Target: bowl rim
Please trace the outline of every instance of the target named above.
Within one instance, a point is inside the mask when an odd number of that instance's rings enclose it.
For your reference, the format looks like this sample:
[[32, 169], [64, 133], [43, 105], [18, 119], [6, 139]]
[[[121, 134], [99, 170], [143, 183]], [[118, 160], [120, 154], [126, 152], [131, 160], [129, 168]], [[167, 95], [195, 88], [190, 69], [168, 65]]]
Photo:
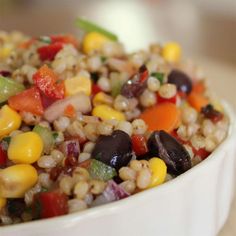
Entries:
[[175, 178], [161, 185], [156, 188], [149, 189], [136, 194], [121, 200], [90, 208], [80, 212], [76, 212], [61, 216], [58, 216], [53, 218], [43, 219], [11, 225], [1, 226], [1, 233], [21, 230], [25, 230], [28, 228], [38, 228], [42, 227], [42, 224], [46, 228], [51, 226], [60, 225], [63, 227], [70, 227], [72, 222], [73, 223], [94, 218], [99, 217], [116, 212], [117, 213], [123, 210], [131, 207], [146, 198], [150, 197], [154, 194], [160, 195], [166, 192], [169, 192], [178, 187], [179, 184], [183, 184], [186, 182], [199, 171], [206, 167], [215, 161], [222, 149], [235, 137], [236, 139], [236, 116], [233, 107], [226, 102], [227, 101], [222, 100], [222, 104], [229, 118], [230, 123], [227, 137], [225, 139], [214, 151], [208, 158], [203, 161], [186, 172]]

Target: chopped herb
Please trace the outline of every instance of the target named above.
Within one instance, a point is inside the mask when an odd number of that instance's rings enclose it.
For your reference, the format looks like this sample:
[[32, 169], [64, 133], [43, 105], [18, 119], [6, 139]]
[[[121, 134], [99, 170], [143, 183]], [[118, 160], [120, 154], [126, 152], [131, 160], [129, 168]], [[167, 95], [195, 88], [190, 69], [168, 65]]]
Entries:
[[51, 38], [47, 36], [41, 36], [37, 39], [40, 41], [44, 43], [50, 44], [51, 42]]
[[156, 78], [160, 81], [161, 84], [163, 84], [164, 80], [164, 73], [155, 72], [150, 75]]
[[114, 34], [99, 26], [91, 22], [84, 19], [78, 18], [77, 18], [75, 23], [76, 23], [77, 26], [81, 29], [87, 32], [90, 32], [94, 31], [102, 34], [108, 38], [113, 41], [118, 41], [118, 37]]
[[52, 132], [52, 135], [55, 141], [57, 139], [59, 135], [58, 132]]
[[105, 63], [107, 59], [107, 57], [103, 56], [99, 57], [101, 58], [102, 63]]
[[7, 136], [2, 139], [2, 144], [5, 150], [7, 150], [9, 145], [11, 141], [11, 137], [9, 136]]

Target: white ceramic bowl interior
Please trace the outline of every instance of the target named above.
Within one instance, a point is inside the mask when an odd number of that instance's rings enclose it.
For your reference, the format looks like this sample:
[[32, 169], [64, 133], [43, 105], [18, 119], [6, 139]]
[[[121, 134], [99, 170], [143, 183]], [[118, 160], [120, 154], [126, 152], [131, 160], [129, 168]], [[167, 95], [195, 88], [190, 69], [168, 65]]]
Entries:
[[0, 235], [5, 236], [28, 236], [32, 235], [37, 236], [63, 236], [76, 235], [89, 236], [98, 235], [104, 236], [108, 235], [117, 236], [203, 236], [215, 236], [223, 225], [227, 218], [234, 193], [236, 157], [236, 131], [235, 116], [231, 107], [226, 103], [223, 104], [230, 118], [231, 125], [228, 136], [220, 146], [215, 150], [213, 154], [201, 163], [180, 176], [156, 188], [144, 191], [128, 198], [112, 203], [65, 216], [16, 225], [11, 226], [1, 227], [0, 231]]

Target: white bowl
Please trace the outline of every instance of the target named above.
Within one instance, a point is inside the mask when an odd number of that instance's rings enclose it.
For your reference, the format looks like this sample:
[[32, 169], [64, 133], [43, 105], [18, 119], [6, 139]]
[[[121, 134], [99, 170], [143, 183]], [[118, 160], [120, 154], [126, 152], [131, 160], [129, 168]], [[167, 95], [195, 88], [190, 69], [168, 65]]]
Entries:
[[99, 235], [104, 236], [108, 235], [117, 236], [158, 236], [215, 236], [223, 225], [227, 218], [234, 193], [236, 156], [236, 131], [235, 116], [231, 107], [225, 103], [224, 104], [230, 119], [231, 124], [228, 136], [222, 144], [215, 150], [213, 154], [201, 163], [185, 173], [171, 181], [160, 186], [137, 194], [128, 198], [102, 206], [86, 210], [82, 212], [72, 214], [55, 218], [16, 225], [11, 226], [1, 227], [0, 231], [0, 235], [4, 236], [17, 235], [27, 236], [31, 235], [38, 236], [64, 236], [75, 235], [88, 236]]

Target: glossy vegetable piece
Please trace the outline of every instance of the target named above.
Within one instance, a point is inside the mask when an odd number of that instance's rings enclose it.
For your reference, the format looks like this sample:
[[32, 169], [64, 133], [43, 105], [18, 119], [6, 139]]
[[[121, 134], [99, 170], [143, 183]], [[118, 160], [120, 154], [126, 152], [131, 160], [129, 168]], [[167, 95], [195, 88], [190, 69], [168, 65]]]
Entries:
[[142, 155], [148, 152], [147, 143], [146, 139], [144, 135], [136, 134], [134, 136], [133, 134], [131, 138], [132, 142], [132, 147], [134, 151], [137, 156]]
[[9, 98], [8, 101], [10, 107], [16, 110], [21, 111], [30, 112], [36, 115], [42, 115], [43, 113], [43, 108], [41, 100], [40, 92], [39, 91], [36, 87], [32, 87], [32, 88], [25, 90], [22, 92], [16, 95]]
[[195, 92], [193, 91], [192, 91], [187, 98], [188, 101], [190, 105], [194, 108], [199, 112], [201, 112], [201, 109], [207, 105], [209, 104], [209, 100], [203, 95]]
[[43, 142], [41, 138], [37, 133], [30, 131], [18, 134], [11, 138], [11, 139], [8, 150], [8, 158], [14, 163], [27, 164], [31, 164], [37, 161], [40, 157], [42, 153], [43, 149]]
[[143, 119], [148, 126], [148, 130], [150, 131], [159, 130], [163, 130], [167, 132], [170, 132], [174, 130], [179, 125], [180, 121], [180, 112], [176, 105], [172, 103], [168, 102], [158, 104], [157, 105], [147, 109], [141, 114], [140, 118]]
[[39, 126], [41, 125], [37, 125], [33, 128], [33, 132], [36, 132], [41, 138], [43, 142], [43, 152], [47, 153], [51, 153], [50, 152], [52, 149], [54, 145], [55, 141], [53, 137], [52, 133], [47, 127]]
[[179, 175], [191, 168], [191, 160], [189, 155], [185, 148], [174, 138], [170, 135], [164, 131], [154, 131], [148, 140], [148, 147], [150, 154], [151, 155], [160, 157], [166, 164], [168, 169], [168, 173], [176, 175]]
[[46, 65], [44, 65], [33, 75], [33, 79], [37, 88], [48, 97], [56, 99], [60, 99], [64, 98], [64, 92], [65, 94], [64, 88], [64, 84], [62, 83], [56, 83], [58, 79], [57, 75]]
[[162, 159], [155, 157], [154, 157], [149, 160], [149, 167], [151, 171], [152, 175], [151, 178], [151, 182], [149, 186], [149, 188], [151, 188], [159, 185], [163, 183], [165, 180], [167, 172], [167, 167], [165, 163]]
[[79, 140], [74, 138], [71, 138], [71, 139], [64, 141], [62, 145], [60, 147], [61, 150], [66, 157], [75, 157], [77, 160], [80, 152], [80, 147]]
[[58, 52], [63, 48], [63, 45], [64, 44], [56, 42], [58, 43], [55, 43], [48, 45], [43, 46], [37, 49], [37, 51], [41, 60], [42, 61], [46, 61], [46, 60], [50, 61], [54, 60], [55, 57]]
[[116, 41], [118, 40], [118, 37], [114, 34], [99, 26], [87, 20], [81, 18], [77, 18], [76, 20], [76, 24], [78, 27], [86, 32], [97, 32], [104, 35], [105, 36], [111, 40]]
[[209, 119], [213, 122], [215, 123], [223, 119], [223, 114], [220, 112], [214, 109], [214, 107], [210, 104], [208, 104], [208, 105], [202, 108], [201, 111], [201, 112], [204, 116], [204, 117]]
[[0, 138], [5, 136], [9, 134], [13, 131], [18, 129], [20, 127], [21, 123], [22, 120], [20, 115], [14, 110], [7, 105], [4, 105], [0, 110]]
[[149, 74], [147, 69], [145, 65], [144, 65], [142, 66], [141, 66], [138, 73], [136, 74], [123, 85], [121, 89], [121, 94], [126, 97], [128, 98], [137, 97], [141, 95], [145, 89], [147, 85], [147, 81]]
[[102, 105], [95, 106], [92, 112], [92, 115], [101, 118], [103, 120], [109, 120], [114, 119], [120, 121], [126, 120], [125, 119], [125, 117], [123, 113], [114, 109], [111, 107], [107, 105]]
[[6, 150], [4, 150], [0, 142], [0, 168], [5, 167], [7, 162], [7, 154]]
[[190, 78], [184, 72], [177, 70], [172, 70], [168, 76], [168, 83], [175, 84], [177, 88], [178, 91], [183, 93], [188, 94], [192, 91], [192, 82]]
[[53, 191], [51, 192], [44, 192], [38, 193], [35, 197], [33, 205], [33, 214], [35, 218], [49, 218], [66, 214], [68, 213], [68, 200], [67, 196], [63, 193], [61, 193], [58, 191]]
[[176, 63], [180, 60], [181, 56], [181, 48], [179, 44], [175, 42], [169, 42], [165, 44], [162, 51], [162, 55], [165, 60], [170, 63]]
[[0, 103], [7, 101], [8, 98], [21, 92], [25, 89], [23, 84], [20, 83], [11, 79], [10, 79], [0, 76]]
[[97, 140], [94, 148], [92, 152], [92, 158], [93, 158], [102, 162], [118, 170], [122, 167], [127, 165], [131, 159], [132, 157], [132, 144], [129, 135], [124, 132], [120, 130], [114, 130], [112, 134], [107, 136], [101, 135]]
[[78, 41], [73, 35], [67, 34], [65, 35], [54, 35], [50, 36], [51, 42], [52, 43], [58, 43], [67, 44], [71, 44], [75, 47], [78, 47], [79, 42]]
[[103, 162], [93, 159], [92, 159], [89, 167], [88, 170], [90, 174], [90, 175], [93, 179], [97, 179], [105, 181], [107, 181], [111, 179], [115, 176], [117, 175], [116, 170], [110, 166], [103, 163]]
[[23, 197], [26, 191], [33, 187], [36, 183], [38, 179], [38, 175], [36, 170], [32, 165], [26, 164], [16, 164], [1, 170], [0, 171], [0, 196], [6, 198], [19, 198]]
[[120, 186], [114, 181], [113, 180], [109, 180], [107, 186], [101, 195], [98, 196], [92, 204], [92, 206], [97, 206], [105, 204], [111, 202], [116, 201], [127, 197], [131, 194], [128, 193]]

